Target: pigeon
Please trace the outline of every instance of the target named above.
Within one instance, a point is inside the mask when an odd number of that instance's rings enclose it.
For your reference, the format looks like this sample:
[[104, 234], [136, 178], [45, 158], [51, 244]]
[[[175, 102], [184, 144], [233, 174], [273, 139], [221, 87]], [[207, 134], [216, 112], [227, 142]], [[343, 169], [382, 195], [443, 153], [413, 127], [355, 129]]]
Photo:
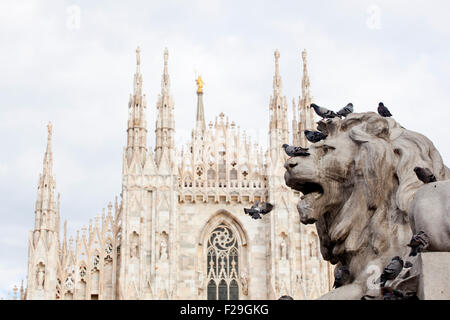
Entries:
[[419, 300], [416, 294], [416, 292], [407, 291], [407, 292], [402, 291], [387, 287], [383, 287], [381, 288], [380, 289], [380, 293], [383, 300]]
[[376, 298], [375, 296], [369, 295], [365, 295], [363, 296], [362, 296], [360, 300], [375, 300]]
[[347, 283], [349, 283], [348, 282], [350, 278], [350, 272], [347, 266], [341, 266], [336, 268], [335, 267], [334, 274], [335, 279], [334, 281], [333, 288], [338, 288]]
[[335, 113], [335, 112], [319, 106], [313, 103], [313, 104], [309, 105], [315, 110], [316, 114], [323, 118], [334, 118], [339, 116]]
[[282, 146], [284, 149], [287, 155], [291, 157], [304, 156], [308, 156], [311, 154], [307, 152], [308, 150], [308, 148], [297, 147], [293, 146], [289, 146], [288, 144], [283, 144]]
[[391, 117], [392, 115], [388, 109], [387, 106], [386, 108], [382, 102], [380, 102], [378, 108], [378, 113], [383, 117]]
[[322, 132], [318, 131], [313, 131], [305, 130], [304, 133], [306, 137], [307, 140], [313, 143], [315, 143], [325, 139], [328, 136]]
[[354, 108], [352, 103], [348, 103], [347, 105], [337, 112], [337, 115], [344, 118], [349, 114], [353, 112]]
[[260, 205], [260, 201], [255, 201], [251, 208], [244, 208], [244, 210], [245, 214], [249, 214], [253, 219], [262, 219], [261, 215], [264, 215], [268, 213], [273, 209], [273, 205], [269, 203], [263, 202]]
[[431, 171], [431, 170], [427, 168], [415, 167], [414, 170], [419, 180], [420, 180], [426, 184], [428, 183], [435, 182], [437, 181], [435, 176], [434, 175]]
[[397, 290], [387, 287], [386, 287], [379, 288], [384, 301], [385, 300], [404, 300], [405, 298], [404, 294], [401, 291]]
[[408, 293], [404, 294], [403, 300], [413, 300], [418, 301], [420, 300], [417, 296], [416, 292], [406, 292]]
[[402, 270], [404, 265], [403, 261], [399, 256], [395, 256], [391, 261], [384, 269], [378, 281], [379, 282], [380, 282], [382, 287], [384, 287], [387, 281], [395, 279]]
[[409, 261], [406, 261], [404, 264], [404, 268], [410, 268], [414, 265]]
[[409, 256], [416, 256], [418, 252], [421, 252], [425, 250], [429, 245], [429, 239], [428, 235], [424, 232], [420, 230], [417, 234], [413, 235], [410, 242], [407, 246], [412, 248], [411, 249]]
[[287, 295], [284, 295], [282, 296], [277, 300], [294, 300], [291, 296]]

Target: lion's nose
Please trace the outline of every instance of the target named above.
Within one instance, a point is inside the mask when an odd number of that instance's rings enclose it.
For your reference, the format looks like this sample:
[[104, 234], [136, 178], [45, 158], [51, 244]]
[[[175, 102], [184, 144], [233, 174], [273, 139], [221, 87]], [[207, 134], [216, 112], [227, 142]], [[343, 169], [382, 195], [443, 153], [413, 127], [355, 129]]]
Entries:
[[298, 164], [298, 162], [293, 158], [287, 160], [284, 166], [286, 170], [292, 169], [293, 168], [297, 166]]

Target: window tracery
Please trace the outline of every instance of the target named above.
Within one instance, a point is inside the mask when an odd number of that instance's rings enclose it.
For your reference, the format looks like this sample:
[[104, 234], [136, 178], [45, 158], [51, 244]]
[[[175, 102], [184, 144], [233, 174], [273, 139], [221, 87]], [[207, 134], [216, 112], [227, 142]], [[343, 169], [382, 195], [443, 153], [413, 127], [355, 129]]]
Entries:
[[235, 300], [239, 298], [239, 249], [236, 236], [229, 227], [222, 223], [212, 231], [208, 239], [207, 258], [207, 275], [208, 279], [207, 296], [208, 300]]

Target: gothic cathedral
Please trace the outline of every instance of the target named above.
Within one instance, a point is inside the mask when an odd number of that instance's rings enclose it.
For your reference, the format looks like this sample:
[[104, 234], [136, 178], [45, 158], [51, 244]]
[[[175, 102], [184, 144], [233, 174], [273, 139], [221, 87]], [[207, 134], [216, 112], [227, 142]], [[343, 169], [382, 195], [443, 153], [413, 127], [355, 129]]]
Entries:
[[[35, 215], [35, 227], [30, 233], [26, 299], [275, 299], [287, 294], [296, 299], [314, 299], [329, 291], [332, 285], [332, 266], [321, 258], [319, 242], [315, 225], [301, 225], [295, 205], [299, 194], [286, 186], [284, 180], [284, 164], [287, 158], [280, 145], [289, 142], [288, 106], [282, 91], [282, 81], [279, 71], [280, 52], [275, 51], [275, 74], [273, 80], [273, 94], [270, 99], [269, 145], [265, 152], [222, 113], [207, 125], [204, 118], [203, 81], [198, 77], [196, 121], [191, 140], [179, 152], [174, 143], [175, 128], [174, 115], [174, 102], [171, 95], [167, 48], [165, 51], [161, 90], [156, 103], [155, 145], [153, 150], [147, 146], [146, 96], [142, 91], [143, 79], [140, 68], [140, 48], [136, 50], [137, 66], [134, 78], [134, 90], [130, 97], [126, 147], [123, 153], [122, 191], [119, 199], [109, 203], [101, 216], [77, 233], [75, 238], [67, 238], [66, 223], [60, 235], [60, 203], [52, 170], [52, 125], [48, 125], [48, 138], [42, 173], [39, 178]], [[315, 128], [307, 69], [306, 52], [303, 51], [302, 96], [297, 103], [293, 99], [292, 144], [306, 146], [303, 130]], [[261, 219], [253, 220], [242, 211], [258, 200], [272, 203], [275, 208]]]

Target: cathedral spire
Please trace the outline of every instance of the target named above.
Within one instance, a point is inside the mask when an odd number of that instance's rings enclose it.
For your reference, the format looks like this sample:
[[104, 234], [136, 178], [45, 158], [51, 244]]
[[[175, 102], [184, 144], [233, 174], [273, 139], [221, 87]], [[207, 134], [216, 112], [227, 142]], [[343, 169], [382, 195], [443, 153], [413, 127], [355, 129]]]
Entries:
[[282, 83], [281, 76], [279, 70], [279, 62], [280, 54], [277, 48], [274, 53], [275, 59], [275, 74], [273, 80], [274, 97], [275, 96], [281, 96], [282, 94]]
[[293, 135], [299, 136], [299, 145], [306, 147], [309, 143], [306, 139], [304, 135], [302, 134], [304, 130], [315, 130], [315, 112], [310, 106], [312, 102], [312, 98], [310, 88], [310, 81], [308, 73], [307, 60], [307, 53], [305, 48], [302, 52], [303, 70], [302, 84], [301, 91], [302, 95], [299, 101], [298, 109], [299, 117], [298, 128], [297, 133], [293, 132]]
[[300, 133], [298, 132], [299, 128], [298, 127], [297, 115], [298, 109], [295, 100], [295, 98], [293, 98], [292, 101], [292, 110], [293, 114], [292, 127], [292, 132], [293, 136], [292, 143], [293, 145], [298, 146], [300, 143]]
[[302, 52], [303, 68], [302, 88], [302, 96], [308, 104], [308, 107], [311, 102], [310, 89], [310, 81], [308, 73], [307, 62], [307, 53], [305, 48]]
[[282, 155], [281, 150], [282, 144], [289, 143], [289, 134], [286, 97], [282, 95], [282, 81], [279, 69], [279, 62], [280, 54], [278, 50], [275, 50], [274, 54], [275, 60], [275, 73], [273, 79], [273, 95], [270, 99], [270, 107], [269, 105], [270, 115], [269, 131], [270, 141], [270, 154], [274, 163], [275, 157]]
[[164, 64], [161, 85], [161, 92], [158, 98], [157, 105], [157, 116], [155, 132], [156, 141], [155, 146], [155, 159], [158, 166], [160, 164], [163, 152], [168, 152], [168, 158], [169, 160], [173, 158], [175, 128], [174, 115], [174, 103], [170, 91], [170, 77], [168, 71], [168, 59], [169, 53], [167, 48], [164, 49]]
[[202, 133], [204, 132], [206, 128], [204, 111], [203, 96], [203, 87], [204, 83], [200, 75], [196, 80], [197, 86], [197, 97], [198, 95], [197, 103], [196, 124], [196, 129], [198, 133]]
[[43, 162], [43, 171], [39, 178], [38, 187], [38, 192], [35, 210], [36, 219], [35, 224], [35, 230], [45, 229], [58, 232], [58, 225], [59, 215], [57, 211], [57, 205], [55, 199], [55, 191], [56, 183], [52, 174], [53, 158], [51, 145], [52, 133], [52, 125], [50, 121], [47, 127], [48, 131], [47, 144]]
[[134, 94], [141, 94], [142, 90], [142, 75], [140, 71], [140, 49], [141, 48], [137, 47], [136, 52], [136, 72], [134, 78]]
[[170, 79], [168, 71], [168, 50], [169, 49], [165, 48], [164, 53], [164, 66], [162, 78], [161, 87], [161, 94], [169, 94], [170, 88]]
[[57, 261], [60, 248], [59, 235], [59, 195], [55, 200], [55, 195], [56, 183], [52, 173], [53, 156], [51, 147], [52, 131], [52, 126], [50, 122], [47, 127], [48, 131], [47, 146], [44, 156], [43, 167], [43, 171], [39, 178], [37, 190], [37, 197], [35, 207], [35, 222], [34, 229], [30, 231], [28, 260], [29, 260], [27, 277], [28, 281], [27, 295], [27, 299], [52, 299], [56, 293], [56, 275]]
[[52, 173], [53, 159], [51, 141], [52, 143], [52, 125], [50, 121], [47, 126], [48, 131], [47, 144], [46, 153], [45, 151], [44, 157], [43, 168], [44, 166], [43, 173], [45, 175], [51, 175]]
[[133, 92], [130, 96], [128, 108], [129, 108], [129, 115], [127, 133], [128, 135], [126, 151], [127, 159], [127, 164], [130, 165], [133, 155], [137, 153], [138, 158], [141, 162], [142, 165], [145, 160], [147, 148], [147, 139], [146, 118], [145, 114], [146, 110], [146, 98], [145, 94], [142, 94], [142, 86], [143, 82], [142, 75], [140, 71], [140, 65], [141, 61], [140, 56], [140, 48], [137, 46], [136, 53], [136, 72], [134, 76], [134, 81]]

